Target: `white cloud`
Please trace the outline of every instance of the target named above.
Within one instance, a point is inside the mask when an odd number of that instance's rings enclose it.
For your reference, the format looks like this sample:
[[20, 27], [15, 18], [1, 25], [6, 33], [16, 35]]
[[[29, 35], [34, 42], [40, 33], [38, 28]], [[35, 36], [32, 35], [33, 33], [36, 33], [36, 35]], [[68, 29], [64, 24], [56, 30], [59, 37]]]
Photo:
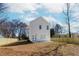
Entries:
[[44, 16], [45, 19], [50, 22], [51, 27], [53, 27], [54, 28], [56, 24], [60, 24], [62, 26], [64, 25], [59, 21], [54, 18], [55, 17], [50, 16], [46, 17]]
[[51, 3], [49, 4], [43, 4], [50, 12], [59, 13], [63, 11], [64, 4], [60, 3], [62, 4], [55, 4], [57, 3], [53, 4]]
[[[79, 32], [79, 22], [74, 22], [70, 23], [71, 25], [70, 24], [71, 32]], [[64, 29], [68, 31], [68, 24], [63, 24]]]
[[76, 29], [79, 28], [79, 22], [72, 22], [71, 25], [71, 29], [75, 29], [74, 28]]
[[40, 7], [45, 8], [47, 8], [49, 12], [59, 13], [62, 12], [64, 4], [55, 4], [49, 3], [51, 4], [47, 3], [8, 3], [7, 5], [9, 6], [8, 10], [11, 12], [23, 12], [23, 10], [27, 10], [34, 11], [38, 8]]
[[31, 14], [32, 15], [26, 15], [28, 16], [21, 15], [21, 17], [23, 20], [23, 22], [27, 23], [29, 26], [29, 22], [35, 19], [36, 17]]
[[37, 10], [35, 9], [39, 7], [38, 4], [34, 4], [26, 3], [28, 4], [24, 3], [8, 3], [10, 4], [6, 4], [9, 6], [8, 11], [13, 12], [19, 12], [20, 13], [24, 11], [25, 10], [30, 10], [32, 11]]

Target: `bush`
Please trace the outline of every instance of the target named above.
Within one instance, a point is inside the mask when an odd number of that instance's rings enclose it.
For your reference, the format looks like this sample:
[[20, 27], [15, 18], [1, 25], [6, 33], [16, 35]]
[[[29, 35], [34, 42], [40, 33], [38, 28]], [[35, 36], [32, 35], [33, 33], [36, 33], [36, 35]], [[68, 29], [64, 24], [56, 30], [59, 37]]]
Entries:
[[19, 41], [25, 40], [29, 43], [33, 43], [29, 40], [29, 37], [24, 34], [22, 34], [22, 35], [18, 37]]

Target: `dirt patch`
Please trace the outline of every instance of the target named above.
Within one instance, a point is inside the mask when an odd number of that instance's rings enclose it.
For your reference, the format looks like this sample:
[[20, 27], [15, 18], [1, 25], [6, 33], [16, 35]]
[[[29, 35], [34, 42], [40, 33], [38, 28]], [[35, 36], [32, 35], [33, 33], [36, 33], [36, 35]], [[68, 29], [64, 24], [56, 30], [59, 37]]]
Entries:
[[14, 46], [0, 47], [0, 55], [7, 56], [26, 56], [24, 55], [31, 56], [63, 56], [63, 55], [65, 56], [74, 55], [72, 56], [79, 55], [79, 51], [78, 53], [79, 49], [79, 46], [78, 45], [70, 44], [63, 43], [55, 42], [46, 42], [48, 43], [44, 42], [42, 43], [34, 43], [22, 45]]
[[[47, 42], [46, 44], [44, 41], [43, 43], [32, 43], [32, 44], [18, 45], [18, 46], [7, 46], [7, 47], [2, 47], [0, 48], [0, 55], [31, 55], [32, 57], [33, 55], [41, 55], [42, 57], [43, 55], [52, 55], [56, 53], [53, 50], [56, 49], [56, 47], [60, 44], [54, 43], [54, 42]], [[2, 54], [1, 52], [3, 52]], [[52, 53], [51, 52], [52, 52]], [[51, 53], [51, 54], [50, 53]]]
[[79, 56], [79, 46], [77, 45], [71, 44], [67, 44], [65, 45], [60, 47], [58, 51], [60, 54], [67, 56]]

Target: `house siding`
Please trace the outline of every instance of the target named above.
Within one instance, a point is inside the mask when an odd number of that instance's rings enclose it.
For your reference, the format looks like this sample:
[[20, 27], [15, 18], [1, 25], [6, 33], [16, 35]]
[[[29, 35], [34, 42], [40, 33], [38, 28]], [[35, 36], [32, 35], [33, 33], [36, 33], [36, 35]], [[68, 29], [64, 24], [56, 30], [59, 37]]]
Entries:
[[[41, 18], [36, 20], [35, 20], [30, 23], [30, 24], [29, 37], [31, 41], [35, 42], [40, 41], [50, 41], [50, 29], [47, 29], [47, 26], [51, 27], [49, 26], [49, 22], [45, 21], [45, 20]], [[41, 30], [39, 27], [41, 24]], [[33, 36], [34, 36], [34, 37], [33, 38]]]

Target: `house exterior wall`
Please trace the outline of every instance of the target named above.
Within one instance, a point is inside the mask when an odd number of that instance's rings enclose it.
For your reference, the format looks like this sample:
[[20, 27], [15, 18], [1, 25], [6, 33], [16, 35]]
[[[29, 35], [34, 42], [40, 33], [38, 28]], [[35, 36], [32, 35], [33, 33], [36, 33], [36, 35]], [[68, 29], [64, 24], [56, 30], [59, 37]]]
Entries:
[[[34, 20], [30, 22], [30, 26], [28, 27], [30, 27], [29, 32], [29, 37], [32, 42], [37, 42], [46, 41], [50, 41], [50, 29], [49, 22], [48, 22], [42, 18], [41, 18]], [[41, 30], [40, 28], [41, 25]], [[48, 25], [48, 30], [47, 28]]]

